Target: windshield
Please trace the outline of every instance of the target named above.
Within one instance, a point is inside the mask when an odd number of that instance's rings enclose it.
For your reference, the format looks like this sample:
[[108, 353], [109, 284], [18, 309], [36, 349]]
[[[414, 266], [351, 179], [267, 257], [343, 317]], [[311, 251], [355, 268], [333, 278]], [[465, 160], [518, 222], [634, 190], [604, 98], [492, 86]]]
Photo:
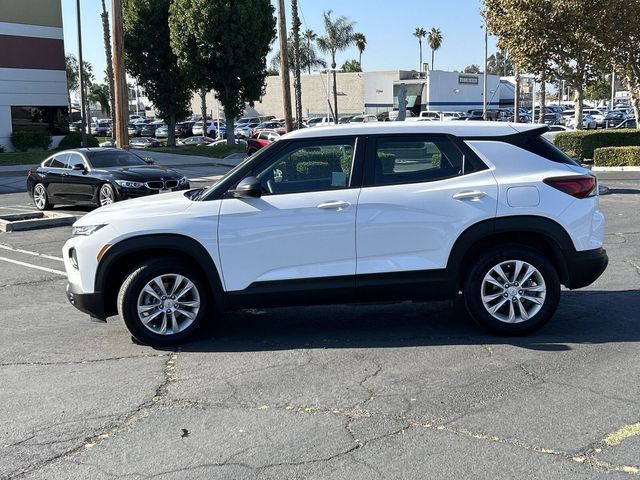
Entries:
[[87, 152], [87, 156], [93, 168], [105, 168], [127, 166], [139, 166], [146, 165], [145, 161], [136, 155], [124, 150], [109, 150], [105, 151], [93, 151]]

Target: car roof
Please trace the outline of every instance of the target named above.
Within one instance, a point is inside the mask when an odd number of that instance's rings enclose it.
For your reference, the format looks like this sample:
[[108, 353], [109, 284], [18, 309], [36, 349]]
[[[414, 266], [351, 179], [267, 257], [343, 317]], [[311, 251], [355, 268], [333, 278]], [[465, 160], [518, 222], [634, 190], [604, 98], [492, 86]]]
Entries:
[[429, 133], [449, 134], [464, 137], [479, 137], [511, 135], [527, 131], [546, 128], [545, 124], [529, 124], [501, 122], [475, 122], [471, 123], [463, 122], [375, 122], [371, 123], [355, 124], [350, 123], [336, 126], [329, 126], [318, 129], [303, 129], [294, 131], [287, 134], [287, 139], [295, 139], [374, 134], [406, 134]]

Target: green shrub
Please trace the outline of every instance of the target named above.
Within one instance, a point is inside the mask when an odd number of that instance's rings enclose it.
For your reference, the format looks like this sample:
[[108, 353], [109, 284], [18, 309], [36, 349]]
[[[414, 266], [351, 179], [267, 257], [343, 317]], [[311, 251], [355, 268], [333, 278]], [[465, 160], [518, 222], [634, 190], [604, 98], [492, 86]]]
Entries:
[[306, 161], [304, 162], [298, 162], [296, 165], [296, 173], [298, 178], [320, 178], [324, 177], [329, 170], [328, 166], [328, 162], [324, 161]]
[[581, 159], [593, 159], [595, 149], [604, 147], [623, 146], [640, 146], [640, 130], [632, 129], [622, 129], [620, 130], [584, 131], [566, 132], [562, 132], [557, 135], [554, 142], [556, 146], [572, 157], [577, 157]]
[[24, 152], [30, 149], [35, 149], [37, 148], [47, 150], [51, 144], [52, 140], [50, 135], [46, 132], [36, 132], [19, 131], [11, 133], [11, 142], [14, 148], [19, 151]]
[[640, 166], [640, 146], [627, 146], [625, 147], [605, 147], [596, 149], [594, 153], [594, 165], [603, 167], [608, 166]]
[[[71, 132], [64, 137], [61, 141], [59, 145], [59, 149], [67, 149], [80, 148], [82, 144], [82, 134], [79, 132]], [[87, 135], [87, 147], [98, 147], [99, 143], [97, 139], [90, 135]]]

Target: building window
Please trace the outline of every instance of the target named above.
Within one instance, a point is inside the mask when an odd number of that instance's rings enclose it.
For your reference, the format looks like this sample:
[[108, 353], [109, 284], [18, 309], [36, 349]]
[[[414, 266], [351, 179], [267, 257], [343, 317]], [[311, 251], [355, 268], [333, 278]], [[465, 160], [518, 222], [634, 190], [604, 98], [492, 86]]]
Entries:
[[19, 106], [11, 106], [12, 126], [12, 132], [25, 131], [42, 131], [47, 132], [52, 135], [63, 135], [69, 132], [68, 117], [68, 107], [56, 106], [33, 107]]

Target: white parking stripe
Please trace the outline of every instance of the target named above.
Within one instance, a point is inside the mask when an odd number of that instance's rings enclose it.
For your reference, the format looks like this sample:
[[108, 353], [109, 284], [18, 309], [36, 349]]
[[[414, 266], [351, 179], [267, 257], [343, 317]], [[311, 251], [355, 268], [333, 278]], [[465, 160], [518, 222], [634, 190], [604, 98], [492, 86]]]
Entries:
[[19, 265], [40, 270], [48, 272], [57, 274], [62, 276], [66, 276], [66, 273], [62, 271], [48, 268], [35, 265], [15, 260], [10, 259], [5, 257], [0, 257], [0, 260]]
[[0, 207], [0, 209], [7, 210], [23, 212], [27, 212], [31, 213], [39, 211], [38, 210], [34, 208], [26, 207]]
[[36, 252], [21, 249], [12, 247], [8, 245], [0, 244], [0, 249], [3, 249], [16, 252], [40, 257], [58, 261], [64, 262], [64, 258], [52, 256]]

